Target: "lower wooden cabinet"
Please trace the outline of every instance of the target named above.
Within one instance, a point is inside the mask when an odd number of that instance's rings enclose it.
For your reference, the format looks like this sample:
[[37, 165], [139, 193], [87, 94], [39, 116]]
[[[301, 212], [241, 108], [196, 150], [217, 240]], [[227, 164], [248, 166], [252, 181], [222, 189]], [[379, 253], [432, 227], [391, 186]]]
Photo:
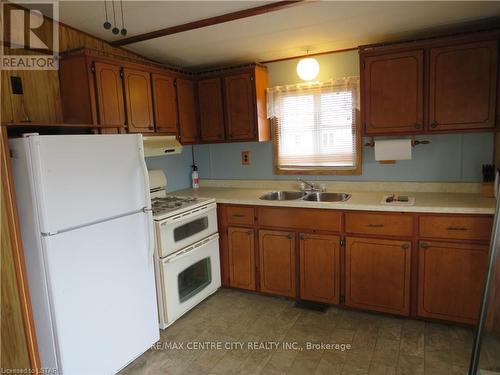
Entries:
[[422, 317], [434, 318], [467, 323], [475, 323], [478, 317], [484, 284], [486, 267], [489, 247], [484, 245], [430, 241], [420, 241], [419, 246], [419, 276], [418, 315]]
[[[492, 215], [424, 214], [368, 212], [225, 204], [219, 207], [219, 226], [221, 230], [221, 272], [225, 286], [328, 304], [344, 304], [352, 308], [406, 316], [437, 319], [449, 322], [476, 324], [485, 280]], [[489, 325], [500, 326], [496, 317], [490, 317]], [[494, 299], [492, 304], [500, 306]]]
[[291, 232], [259, 230], [259, 252], [260, 274], [260, 289], [262, 292], [291, 297], [296, 297], [296, 285], [295, 281], [296, 275], [295, 268], [295, 233]]
[[411, 241], [388, 240], [368, 238], [347, 237], [346, 244], [345, 273], [346, 287], [345, 304], [352, 307], [401, 315], [409, 315], [410, 307], [410, 280], [411, 258]]
[[254, 229], [244, 228], [228, 227], [228, 241], [229, 285], [232, 287], [250, 290], [256, 290], [255, 275], [255, 251], [254, 240], [255, 234]]
[[340, 236], [329, 235], [300, 234], [300, 298], [306, 300], [330, 304], [338, 304], [340, 293]]

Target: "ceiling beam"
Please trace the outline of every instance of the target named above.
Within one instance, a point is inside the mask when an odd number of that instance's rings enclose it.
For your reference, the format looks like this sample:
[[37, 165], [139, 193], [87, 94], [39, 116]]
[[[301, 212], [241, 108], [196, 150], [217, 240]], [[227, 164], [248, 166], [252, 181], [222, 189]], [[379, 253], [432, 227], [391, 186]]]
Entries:
[[285, 8], [303, 3], [310, 2], [307, 0], [299, 0], [297, 1], [279, 1], [256, 7], [204, 19], [166, 28], [133, 36], [111, 42], [110, 44], [116, 47], [144, 41], [191, 30], [197, 29], [241, 19], [255, 16], [280, 10]]

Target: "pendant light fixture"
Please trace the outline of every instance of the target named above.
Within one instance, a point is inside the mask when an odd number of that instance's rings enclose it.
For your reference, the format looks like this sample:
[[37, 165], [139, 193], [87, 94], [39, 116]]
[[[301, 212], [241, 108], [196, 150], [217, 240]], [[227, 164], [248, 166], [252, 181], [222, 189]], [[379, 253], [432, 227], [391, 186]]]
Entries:
[[298, 76], [305, 81], [310, 81], [314, 79], [318, 76], [320, 68], [318, 61], [314, 58], [310, 57], [302, 58], [298, 63], [296, 68]]
[[107, 9], [107, 4], [106, 0], [104, 0], [105, 14], [105, 21], [103, 25], [104, 29], [109, 30], [111, 27], [112, 26], [110, 22], [109, 21]]
[[104, 0], [105, 16], [105, 21], [103, 24], [104, 29], [109, 30], [111, 29], [112, 33], [115, 35], [121, 34], [123, 36], [127, 35], [127, 30], [125, 27], [124, 16], [123, 5], [123, 1], [121, 0], [120, 1], [121, 25], [121, 30], [119, 29], [117, 24], [115, 4], [115, 0], [111, 0], [112, 5], [113, 24], [109, 21], [107, 4], [107, 0]]
[[116, 35], [120, 32], [119, 31], [118, 27], [116, 27], [116, 17], [115, 6], [115, 2], [116, 1], [112, 0], [113, 19], [114, 25], [115, 25], [112, 30], [112, 33]]

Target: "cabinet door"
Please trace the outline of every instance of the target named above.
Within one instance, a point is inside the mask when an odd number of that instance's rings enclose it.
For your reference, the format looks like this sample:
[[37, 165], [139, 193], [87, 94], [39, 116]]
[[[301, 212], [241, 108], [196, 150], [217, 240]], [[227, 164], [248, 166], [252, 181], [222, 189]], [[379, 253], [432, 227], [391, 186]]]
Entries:
[[291, 232], [260, 230], [259, 235], [260, 281], [260, 291], [267, 293], [291, 297], [296, 297], [296, 287], [295, 280], [296, 276], [295, 269], [295, 233]]
[[479, 245], [430, 241], [428, 242], [420, 242], [419, 257], [419, 273], [418, 312], [419, 316], [475, 324], [479, 313], [487, 263], [488, 245]]
[[199, 133], [197, 108], [195, 87], [195, 83], [192, 81], [184, 79], [176, 79], [177, 91], [178, 110], [180, 138], [182, 143], [193, 143], [199, 141]]
[[497, 76], [497, 41], [489, 41], [436, 48], [430, 49], [430, 83], [429, 106], [429, 122], [430, 130], [443, 130], [485, 128], [493, 128], [495, 123], [496, 82]]
[[256, 290], [255, 279], [255, 259], [254, 236], [254, 229], [229, 227], [228, 230], [228, 246], [229, 252], [228, 256], [229, 260], [230, 286], [232, 287], [251, 290]]
[[202, 141], [224, 141], [224, 120], [222, 100], [222, 88], [220, 78], [210, 79], [202, 80], [198, 82], [198, 96], [200, 116], [201, 137]]
[[225, 97], [226, 108], [227, 128], [228, 133], [226, 137], [230, 140], [252, 140], [256, 138], [257, 133], [255, 97], [255, 92], [253, 76], [250, 72], [241, 74], [228, 76], [224, 78]]
[[153, 110], [151, 90], [151, 80], [149, 72], [127, 69], [123, 69], [127, 118], [128, 130], [130, 133], [141, 132], [154, 132], [154, 127]]
[[411, 242], [407, 241], [386, 240], [367, 238], [348, 237], [346, 244], [346, 305], [357, 308], [372, 310], [408, 316], [410, 304], [410, 277], [411, 255]]
[[153, 100], [154, 105], [155, 127], [156, 131], [158, 132], [176, 135], [178, 131], [177, 97], [174, 78], [165, 75], [157, 74], [152, 74]]
[[95, 62], [94, 65], [98, 107], [99, 121], [99, 125], [122, 127], [125, 125], [125, 112], [123, 94], [123, 89], [121, 75], [121, 69], [119, 66], [105, 63]]
[[412, 51], [367, 57], [363, 61], [363, 85], [362, 92], [364, 103], [365, 134], [385, 134], [409, 132], [413, 133], [423, 130], [423, 50]]
[[339, 249], [340, 239], [338, 236], [305, 234], [300, 234], [300, 298], [302, 299], [326, 303], [335, 304], [339, 304], [340, 278], [340, 253]]

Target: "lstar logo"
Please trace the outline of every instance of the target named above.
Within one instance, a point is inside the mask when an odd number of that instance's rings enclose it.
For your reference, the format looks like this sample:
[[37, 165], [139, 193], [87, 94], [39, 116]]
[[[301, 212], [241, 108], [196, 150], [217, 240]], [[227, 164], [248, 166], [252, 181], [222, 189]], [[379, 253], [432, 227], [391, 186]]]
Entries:
[[28, 1], [14, 1], [6, 2], [2, 0], [1, 13], [2, 20], [1, 37], [2, 41], [1, 52], [1, 69], [6, 70], [58, 70], [58, 51], [59, 47], [58, 22], [59, 9], [58, 2], [49, 0], [41, 1], [36, 0]]

